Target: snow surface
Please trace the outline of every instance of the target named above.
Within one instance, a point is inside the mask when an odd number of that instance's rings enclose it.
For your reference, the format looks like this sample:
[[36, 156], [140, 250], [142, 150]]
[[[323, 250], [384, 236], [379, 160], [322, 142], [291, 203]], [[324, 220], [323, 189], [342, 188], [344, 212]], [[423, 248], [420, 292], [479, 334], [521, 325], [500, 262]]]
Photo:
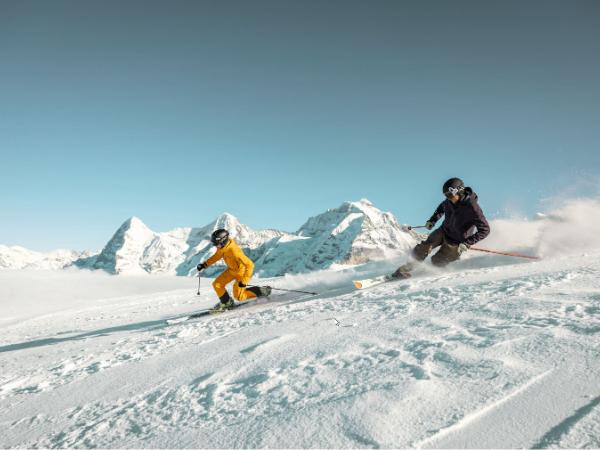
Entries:
[[[352, 267], [323, 259], [330, 269], [253, 281], [277, 287], [318, 291], [318, 296], [281, 293], [223, 315], [169, 325], [166, 321], [213, 305], [216, 300], [208, 279], [145, 274], [121, 276], [83, 270], [1, 270], [0, 278], [0, 447], [195, 447], [232, 448], [249, 447], [586, 448], [600, 448], [600, 238], [596, 230], [600, 217], [600, 201], [576, 198], [533, 220], [495, 220], [485, 246], [543, 255], [545, 260], [534, 262], [471, 252], [444, 271], [422, 264], [413, 278], [357, 291], [350, 281], [388, 273], [405, 260], [401, 253], [384, 253], [387, 258]], [[270, 245], [258, 258], [273, 258], [273, 264], [292, 268], [304, 253], [325, 256], [337, 245], [338, 254], [361, 255], [395, 235], [396, 221], [363, 202], [350, 202], [309, 220], [297, 234], [255, 235], [226, 214], [202, 229], [179, 229], [157, 235], [134, 218], [112, 238], [115, 245], [105, 247], [108, 263], [127, 264], [133, 254], [143, 265], [152, 261], [158, 273], [173, 273], [174, 266], [186, 271], [206, 244], [207, 232], [225, 223], [258, 248]], [[13, 246], [0, 249], [22, 262], [40, 257]]]
[[412, 279], [355, 291], [350, 280], [389, 272], [398, 261], [373, 263], [352, 269], [332, 270], [260, 280], [279, 287], [316, 289], [320, 296], [286, 294], [225, 314], [168, 326], [164, 320], [213, 305], [216, 298], [206, 279], [201, 279], [201, 296], [196, 295], [198, 279], [162, 276], [121, 277], [86, 271], [44, 272], [0, 271], [0, 296], [2, 308], [0, 347], [0, 447], [340, 447], [497, 448], [538, 447], [600, 447], [600, 251], [575, 252], [571, 255], [523, 264], [473, 253], [444, 272], [424, 264]]

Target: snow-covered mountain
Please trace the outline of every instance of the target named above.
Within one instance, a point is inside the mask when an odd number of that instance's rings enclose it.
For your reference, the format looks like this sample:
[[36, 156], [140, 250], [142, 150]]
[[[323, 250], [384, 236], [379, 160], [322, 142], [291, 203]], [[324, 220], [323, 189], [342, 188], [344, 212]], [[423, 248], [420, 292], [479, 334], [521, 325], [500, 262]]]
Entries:
[[0, 269], [41, 269], [52, 270], [61, 269], [71, 264], [78, 259], [90, 256], [90, 252], [81, 252], [70, 250], [56, 250], [48, 253], [32, 251], [19, 246], [10, 246], [0, 245]]
[[141, 220], [136, 217], [132, 217], [122, 224], [102, 250], [100, 254], [79, 260], [75, 264], [80, 267], [84, 267], [94, 269], [102, 269], [112, 273], [139, 273], [144, 271], [140, 264], [140, 257], [143, 253], [148, 243], [156, 235]]
[[384, 258], [390, 254], [408, 251], [416, 243], [416, 234], [405, 231], [391, 213], [381, 211], [365, 198], [357, 202], [345, 202], [341, 206], [311, 218], [293, 235], [283, 236], [271, 245], [257, 262], [258, 272], [264, 276], [278, 276], [287, 273], [296, 273], [329, 268], [335, 265], [353, 265]]
[[[276, 230], [266, 230], [256, 231], [241, 223], [232, 214], [224, 213], [211, 223], [201, 228], [179, 228], [166, 232], [158, 233], [151, 230], [139, 219], [135, 217], [128, 219], [117, 231], [98, 255], [76, 261], [75, 265], [82, 268], [95, 269], [102, 269], [114, 274], [157, 273], [165, 273], [177, 275], [186, 275], [194, 271], [197, 264], [207, 258], [215, 251], [210, 241], [210, 236], [215, 229], [226, 228], [240, 245], [252, 253], [266, 242], [285, 234]], [[219, 270], [213, 267], [212, 271]]]
[[[353, 265], [384, 258], [392, 252], [396, 254], [410, 249], [415, 243], [416, 233], [404, 231], [391, 213], [379, 211], [369, 200], [364, 199], [357, 202], [345, 202], [339, 207], [310, 218], [295, 234], [276, 230], [255, 230], [242, 223], [233, 215], [225, 213], [209, 224], [199, 228], [179, 228], [165, 232], [154, 232], [137, 217], [133, 217], [124, 222], [98, 254], [73, 254], [64, 263], [45, 268], [61, 268], [72, 264], [77, 267], [94, 270], [98, 269], [117, 274], [161, 273], [185, 276], [195, 274], [195, 266], [214, 253], [214, 248], [210, 242], [210, 236], [214, 230], [221, 228], [227, 229], [256, 265], [255, 273], [261, 276], [278, 276], [288, 273], [299, 273], [329, 268], [338, 265]], [[6, 257], [3, 266], [0, 258], [0, 267], [26, 267], [21, 264], [17, 265], [11, 257]], [[204, 272], [208, 276], [212, 276], [222, 270], [222, 264], [218, 264]]]

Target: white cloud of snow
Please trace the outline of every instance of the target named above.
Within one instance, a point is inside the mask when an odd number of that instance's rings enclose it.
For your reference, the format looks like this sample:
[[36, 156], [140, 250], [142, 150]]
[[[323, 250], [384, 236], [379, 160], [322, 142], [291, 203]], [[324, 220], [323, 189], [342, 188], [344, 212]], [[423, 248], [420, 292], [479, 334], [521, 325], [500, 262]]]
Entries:
[[477, 246], [512, 251], [529, 251], [546, 258], [578, 253], [600, 248], [600, 236], [598, 232], [598, 225], [600, 221], [600, 198], [574, 198], [565, 200], [557, 200], [553, 202], [554, 207], [546, 212], [539, 214], [534, 220], [515, 218], [491, 220], [492, 233], [488, 237]]

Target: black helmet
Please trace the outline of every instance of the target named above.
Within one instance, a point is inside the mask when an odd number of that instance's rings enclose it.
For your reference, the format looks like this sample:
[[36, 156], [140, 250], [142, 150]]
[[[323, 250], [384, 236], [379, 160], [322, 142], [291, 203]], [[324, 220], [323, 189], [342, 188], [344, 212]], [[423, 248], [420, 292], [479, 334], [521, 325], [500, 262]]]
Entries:
[[463, 181], [459, 178], [451, 178], [444, 183], [442, 191], [443, 191], [444, 195], [455, 195], [461, 193], [464, 189], [464, 185]]
[[211, 237], [211, 241], [215, 246], [220, 247], [221, 247], [226, 244], [229, 238], [229, 233], [227, 230], [223, 229], [217, 229], [212, 233]]

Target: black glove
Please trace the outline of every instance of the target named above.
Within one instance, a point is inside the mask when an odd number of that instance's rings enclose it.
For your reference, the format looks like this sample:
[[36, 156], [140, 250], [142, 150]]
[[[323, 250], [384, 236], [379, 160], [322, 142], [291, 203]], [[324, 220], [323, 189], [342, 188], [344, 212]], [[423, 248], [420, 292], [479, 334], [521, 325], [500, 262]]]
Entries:
[[207, 268], [207, 267], [206, 263], [201, 263], [197, 265], [197, 270], [200, 271], [201, 271]]
[[247, 285], [241, 282], [238, 282], [238, 287], [242, 288], [246, 288]]
[[431, 221], [427, 221], [425, 225], [425, 227], [429, 230], [433, 229], [433, 228], [435, 225], [435, 223]]

